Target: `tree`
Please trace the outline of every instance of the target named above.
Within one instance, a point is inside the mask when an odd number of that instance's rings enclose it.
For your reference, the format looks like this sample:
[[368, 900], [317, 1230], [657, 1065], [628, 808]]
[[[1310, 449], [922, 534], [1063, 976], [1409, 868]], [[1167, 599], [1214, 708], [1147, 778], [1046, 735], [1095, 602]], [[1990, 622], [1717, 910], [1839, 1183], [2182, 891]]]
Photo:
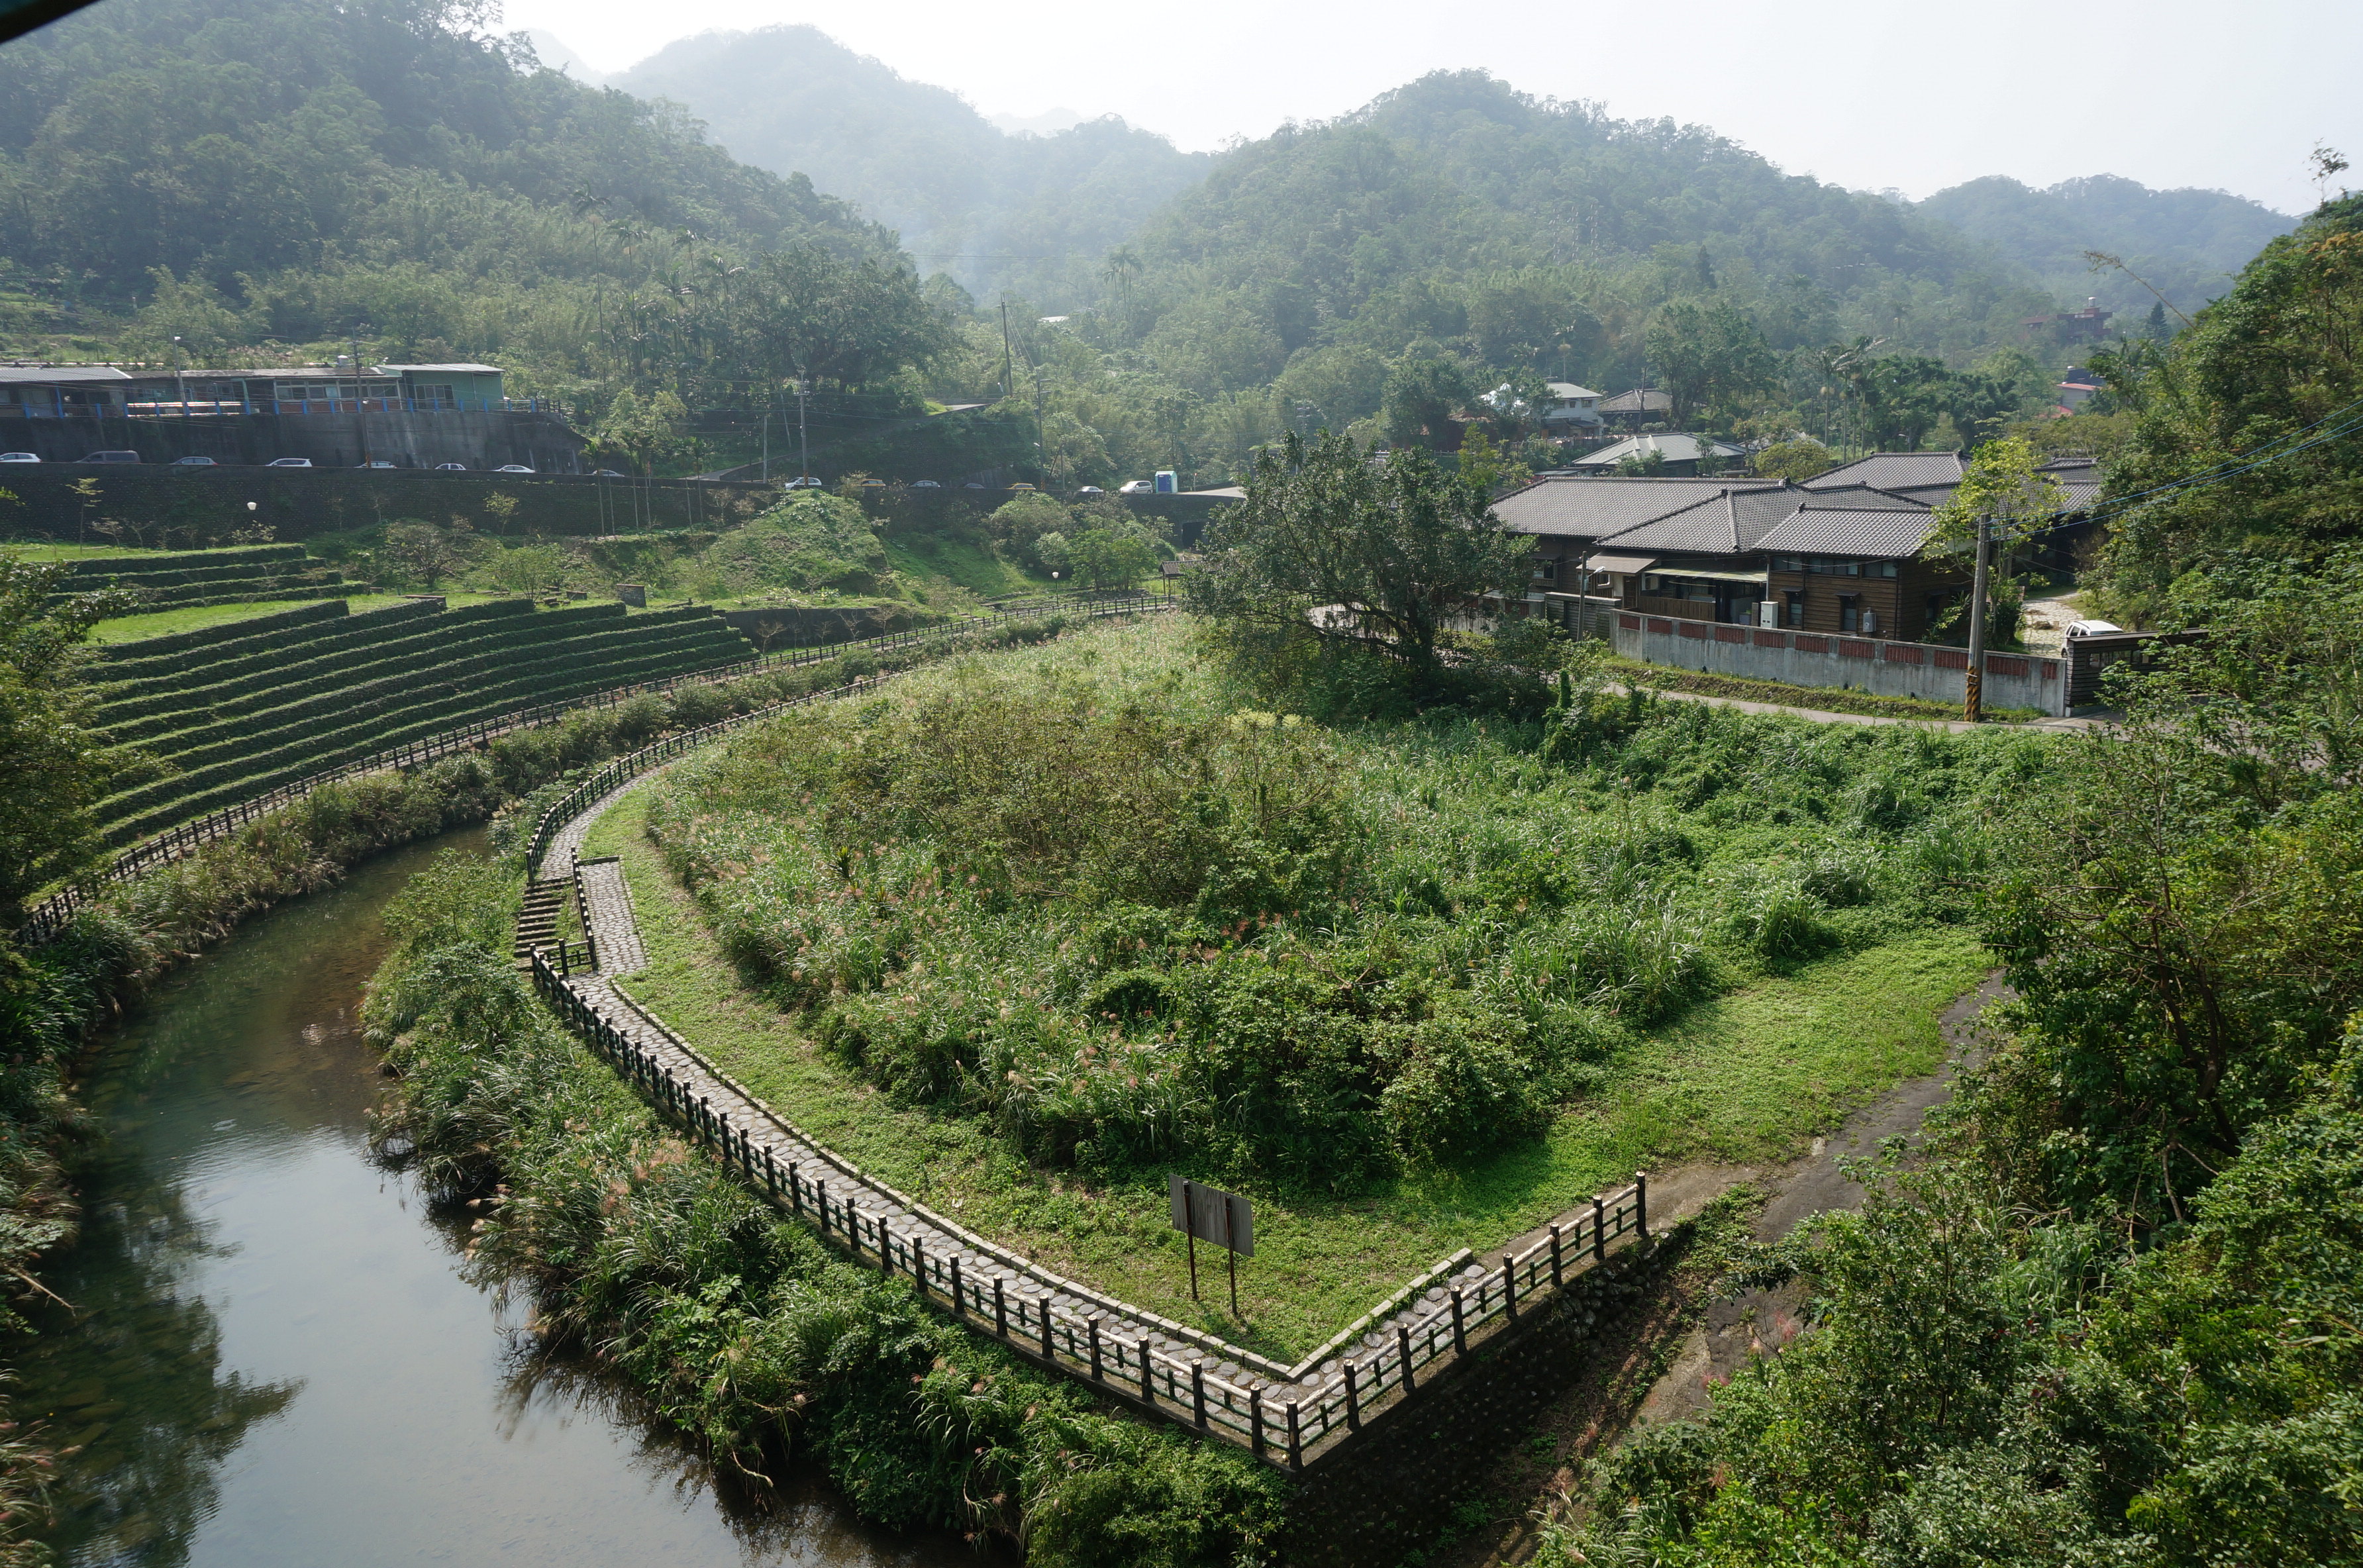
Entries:
[[1484, 491], [1466, 480], [1446, 475], [1424, 451], [1400, 448], [1377, 464], [1364, 458], [1343, 435], [1328, 434], [1309, 444], [1293, 435], [1259, 455], [1242, 502], [1222, 513], [1213, 531], [1210, 568], [1188, 580], [1190, 607], [1213, 622], [1216, 635], [1258, 634], [1386, 653], [1426, 672], [1437, 666], [1437, 637], [1447, 620], [1481, 595], [1522, 587], [1531, 546], [1492, 516]]
[[1424, 444], [1433, 450], [1457, 449], [1459, 430], [1451, 416], [1468, 404], [1472, 395], [1467, 375], [1456, 362], [1437, 358], [1405, 359], [1390, 373], [1383, 392], [1381, 415], [1383, 430], [1390, 444], [1399, 447]]
[[1132, 585], [1155, 567], [1157, 558], [1154, 549], [1139, 536], [1103, 526], [1085, 529], [1067, 547], [1066, 554], [1077, 579], [1094, 591]]
[[378, 558], [401, 580], [432, 591], [443, 579], [462, 569], [475, 558], [473, 533], [445, 529], [427, 521], [405, 520], [388, 525]]
[[[2134, 439], [2108, 466], [2101, 505], [2117, 512], [2091, 579], [2104, 612], [2136, 625], [2169, 615], [2186, 578], [2235, 549], [2273, 555], [2301, 571], [2342, 542], [2363, 536], [2363, 443], [2322, 425], [2363, 398], [2363, 194], [2330, 201], [2291, 234], [2269, 243], [2231, 288], [2122, 391], [2113, 378], [2111, 394], [2137, 415]], [[2130, 344], [2113, 359], [2120, 370], [2133, 368]]]
[[98, 620], [133, 609], [139, 597], [127, 590], [70, 594], [52, 603], [72, 578], [65, 563], [29, 563], [0, 556], [0, 930], [15, 929], [29, 894], [72, 876], [94, 859], [102, 849], [89, 823], [88, 808], [109, 792], [109, 784], [133, 759], [94, 728], [94, 699], [80, 679], [79, 646]]
[[1775, 443], [1755, 453], [1751, 462], [1758, 476], [1800, 481], [1815, 477], [1835, 466], [1836, 458], [1826, 447], [1808, 436], [1800, 436], [1792, 439]]
[[1647, 356], [1673, 401], [1676, 424], [1726, 421], [1737, 414], [1742, 404], [1771, 385], [1778, 361], [1752, 319], [1731, 301], [1719, 298], [1709, 304], [1680, 299], [1662, 307], [1645, 337]]

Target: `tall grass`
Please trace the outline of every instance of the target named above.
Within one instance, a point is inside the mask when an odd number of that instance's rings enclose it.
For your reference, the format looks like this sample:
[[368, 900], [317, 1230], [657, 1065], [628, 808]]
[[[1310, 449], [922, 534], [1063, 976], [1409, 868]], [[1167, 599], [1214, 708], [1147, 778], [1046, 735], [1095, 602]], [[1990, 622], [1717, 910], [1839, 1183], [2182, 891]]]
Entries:
[[1228, 1568], [1267, 1562], [1289, 1488], [1273, 1471], [1227, 1448], [1107, 1413], [1069, 1380], [1046, 1375], [925, 1308], [906, 1283], [834, 1259], [804, 1228], [789, 1222], [654, 1121], [606, 1068], [571, 1043], [502, 951], [516, 878], [488, 863], [449, 856], [415, 880], [388, 914], [403, 942], [374, 980], [364, 1019], [404, 1081], [383, 1136], [411, 1143], [423, 1177], [444, 1200], [470, 1199], [483, 1211], [471, 1252], [477, 1268], [530, 1293], [546, 1345], [585, 1347], [631, 1378], [667, 1419], [696, 1436], [761, 1498], [795, 1459], [818, 1463], [868, 1518], [1017, 1540], [1039, 1568]]
[[1280, 1186], [1343, 1193], [1392, 1171], [1469, 1157], [1533, 1135], [1589, 1090], [1634, 1039], [1739, 981], [1960, 917], [1955, 881], [1991, 853], [1986, 807], [2040, 779], [2040, 738], [1803, 724], [1647, 701], [1562, 703], [1539, 722], [1450, 716], [1334, 729], [1240, 708], [1193, 657], [1181, 628], [1145, 626], [1032, 655], [940, 670], [857, 708], [798, 712], [681, 769], [650, 803], [649, 828], [745, 974], [842, 1059], [898, 1099], [982, 1119], [1033, 1160], [1104, 1171], [1175, 1161]]

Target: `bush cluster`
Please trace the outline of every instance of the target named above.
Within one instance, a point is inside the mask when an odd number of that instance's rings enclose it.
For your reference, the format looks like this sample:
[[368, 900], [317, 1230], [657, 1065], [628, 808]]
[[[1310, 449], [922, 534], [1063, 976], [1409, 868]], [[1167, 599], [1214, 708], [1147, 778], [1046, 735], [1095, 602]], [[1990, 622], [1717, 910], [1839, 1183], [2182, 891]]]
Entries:
[[422, 1176], [445, 1198], [475, 1197], [485, 1209], [471, 1253], [479, 1267], [531, 1289], [549, 1345], [589, 1344], [761, 1495], [791, 1455], [819, 1463], [860, 1513], [895, 1526], [931, 1526], [1021, 1541], [1034, 1564], [1226, 1568], [1266, 1562], [1285, 1506], [1286, 1484], [1265, 1466], [1226, 1448], [1105, 1413], [1069, 1381], [1046, 1375], [923, 1307], [907, 1286], [841, 1261], [669, 1132], [603, 1066], [568, 1042], [504, 954], [516, 885], [509, 868], [452, 855], [416, 879], [387, 911], [401, 945], [373, 983], [365, 1020], [404, 1078], [401, 1115], [386, 1130], [413, 1146]]
[[1191, 712], [1167, 690], [1047, 668], [1034, 676], [961, 671], [903, 700], [791, 716], [682, 769], [652, 798], [649, 828], [742, 969], [782, 1005], [808, 1013], [816, 1039], [894, 1097], [988, 1120], [1029, 1158], [1104, 1170], [1176, 1160], [1279, 1184], [1348, 1191], [1390, 1170], [1467, 1156], [1531, 1134], [1594, 1086], [1627, 1041], [1751, 972], [1781, 969], [1965, 913], [1951, 881], [1990, 854], [1982, 808], [2039, 776], [2041, 745], [2004, 736], [1832, 729], [1640, 701], [1608, 712], [1571, 703], [1534, 723], [1452, 717], [1338, 731], [1254, 713]]

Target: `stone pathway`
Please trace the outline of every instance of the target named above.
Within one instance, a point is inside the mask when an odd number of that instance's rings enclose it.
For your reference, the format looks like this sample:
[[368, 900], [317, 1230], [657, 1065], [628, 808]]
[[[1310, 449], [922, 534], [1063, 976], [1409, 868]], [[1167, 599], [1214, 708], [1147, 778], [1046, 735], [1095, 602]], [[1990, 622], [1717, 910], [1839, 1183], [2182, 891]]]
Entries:
[[1575, 1208], [1493, 1259], [1461, 1253], [1439, 1264], [1299, 1364], [1289, 1367], [1048, 1271], [913, 1200], [826, 1149], [719, 1069], [613, 982], [647, 964], [622, 867], [612, 857], [581, 858], [587, 834], [607, 810], [663, 770], [654, 767], [608, 790], [552, 835], [540, 875], [573, 878], [597, 959], [597, 973], [562, 975], [537, 954], [535, 981], [570, 1024], [664, 1110], [776, 1202], [811, 1221], [865, 1264], [917, 1280], [923, 1294], [1026, 1357], [1092, 1384], [1101, 1394], [1231, 1440], [1292, 1470], [1335, 1450], [1578, 1275], [1647, 1233], [1647, 1190], [1636, 1186]]
[[584, 928], [592, 943], [597, 972], [607, 977], [634, 973], [646, 966], [647, 959], [631, 905], [628, 889], [619, 862], [612, 856], [595, 860], [575, 862], [575, 877]]

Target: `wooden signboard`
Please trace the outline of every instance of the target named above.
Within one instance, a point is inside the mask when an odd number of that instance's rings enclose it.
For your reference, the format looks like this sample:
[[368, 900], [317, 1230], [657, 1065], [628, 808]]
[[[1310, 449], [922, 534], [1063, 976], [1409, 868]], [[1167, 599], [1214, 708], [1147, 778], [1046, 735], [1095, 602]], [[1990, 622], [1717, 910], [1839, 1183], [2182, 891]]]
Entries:
[[1204, 1239], [1226, 1249], [1232, 1311], [1237, 1317], [1236, 1259], [1254, 1256], [1252, 1205], [1244, 1198], [1173, 1175], [1170, 1179], [1170, 1217], [1173, 1227], [1186, 1234], [1193, 1299], [1199, 1298], [1194, 1248], [1195, 1240]]

